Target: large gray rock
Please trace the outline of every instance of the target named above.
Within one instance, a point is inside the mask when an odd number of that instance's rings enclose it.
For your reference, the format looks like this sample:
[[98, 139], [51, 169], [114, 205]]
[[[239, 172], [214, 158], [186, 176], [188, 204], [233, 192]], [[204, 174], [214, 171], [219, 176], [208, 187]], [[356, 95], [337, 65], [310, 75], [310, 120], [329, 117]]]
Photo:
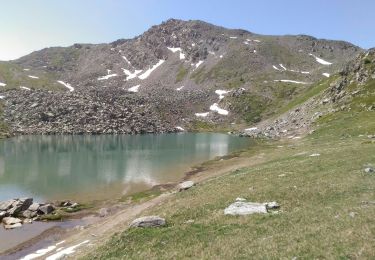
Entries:
[[22, 214], [23, 217], [29, 219], [33, 218], [37, 216], [37, 211], [25, 210], [27, 211], [23, 211]]
[[139, 218], [138, 218], [132, 221], [133, 222], [129, 225], [132, 227], [154, 227], [165, 226], [166, 224], [166, 223], [165, 219], [158, 216], [147, 216]]
[[39, 213], [44, 214], [48, 214], [52, 213], [55, 209], [53, 205], [49, 204], [45, 204], [47, 205], [40, 206], [38, 210]]
[[224, 214], [227, 215], [246, 215], [258, 213], [264, 213], [262, 214], [268, 213], [266, 205], [263, 203], [258, 203], [248, 202], [238, 201], [233, 203], [226, 208], [225, 207]]
[[189, 189], [195, 185], [196, 184], [192, 181], [186, 181], [184, 182], [179, 184], [178, 186], [178, 190], [181, 191]]
[[17, 200], [6, 200], [8, 201], [4, 201], [0, 202], [0, 211], [5, 211], [9, 210], [12, 207], [13, 203]]
[[13, 202], [11, 207], [8, 211], [8, 214], [12, 216], [16, 216], [19, 213], [28, 209], [33, 202], [33, 199], [31, 198], [20, 198], [22, 199], [18, 199]]
[[41, 205], [38, 203], [34, 203], [27, 209], [30, 211], [37, 211]]

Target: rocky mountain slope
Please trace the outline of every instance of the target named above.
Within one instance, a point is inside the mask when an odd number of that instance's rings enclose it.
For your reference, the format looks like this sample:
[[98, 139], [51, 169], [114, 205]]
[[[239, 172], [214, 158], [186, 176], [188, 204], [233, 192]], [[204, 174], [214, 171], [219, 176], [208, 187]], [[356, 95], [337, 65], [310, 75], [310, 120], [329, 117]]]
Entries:
[[306, 35], [290, 36], [272, 36], [260, 35], [241, 30], [233, 30], [216, 26], [200, 21], [184, 21], [172, 19], [150, 29], [134, 39], [118, 40], [109, 44], [78, 44], [65, 48], [58, 47], [43, 49], [14, 61], [0, 63], [0, 95], [4, 102], [4, 115], [11, 134], [52, 133], [133, 133], [181, 131], [183, 129], [211, 129], [218, 125], [222, 128], [235, 130], [273, 116], [277, 111], [311, 89], [315, 82], [326, 79], [331, 80], [330, 76], [340, 71], [363, 50], [349, 43], [338, 41], [321, 40]]

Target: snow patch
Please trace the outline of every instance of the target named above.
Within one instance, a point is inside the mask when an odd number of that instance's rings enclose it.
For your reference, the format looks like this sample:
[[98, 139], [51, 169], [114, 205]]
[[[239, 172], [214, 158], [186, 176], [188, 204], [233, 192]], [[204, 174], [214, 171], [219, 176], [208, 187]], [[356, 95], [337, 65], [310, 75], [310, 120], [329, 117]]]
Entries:
[[26, 68], [22, 70], [26, 71], [30, 71], [30, 69]]
[[58, 253], [52, 255], [46, 258], [46, 260], [55, 260], [63, 258], [65, 256], [75, 253], [75, 249], [89, 242], [89, 240], [86, 240], [76, 245], [69, 247], [65, 249], [59, 250]]
[[255, 131], [259, 129], [256, 127], [253, 127], [245, 129], [245, 131], [246, 131], [250, 132]]
[[0, 87], [5, 87], [7, 85], [4, 83], [0, 82]]
[[110, 75], [103, 76], [98, 78], [99, 81], [104, 80], [106, 80], [110, 78], [115, 77], [118, 75], [116, 74], [108, 74]]
[[195, 70], [196, 69], [205, 61], [201, 60], [199, 62], [194, 65], [194, 64], [191, 65], [195, 66]]
[[21, 86], [20, 87], [20, 88], [26, 90], [30, 91], [31, 89], [27, 87]]
[[138, 74], [142, 72], [142, 70], [135, 70], [135, 72], [133, 73], [130, 71], [126, 69], [122, 68], [123, 72], [125, 73], [127, 77], [126, 80], [130, 80], [137, 77]]
[[274, 64], [273, 67], [276, 71], [277, 70], [280, 71], [279, 67], [278, 69]]
[[287, 70], [286, 67], [283, 66], [283, 64], [279, 64], [281, 68], [285, 70], [286, 71]]
[[34, 253], [27, 255], [24, 257], [19, 260], [30, 260], [35, 259], [41, 257], [49, 252], [50, 252], [56, 248], [56, 246], [50, 246], [47, 248], [38, 250]]
[[210, 110], [213, 111], [214, 111], [221, 115], [228, 115], [229, 113], [228, 111], [220, 108], [217, 103], [214, 103], [214, 104], [210, 106]]
[[195, 116], [200, 117], [207, 117], [209, 113], [210, 112], [206, 112], [204, 113], [195, 113]]
[[6, 96], [0, 95], [0, 99], [4, 99], [5, 97]]
[[27, 76], [30, 78], [35, 79], [39, 79], [39, 77], [30, 75]]
[[142, 80], [143, 80], [149, 77], [152, 72], [165, 62], [165, 60], [159, 60], [159, 62], [149, 69], [139, 76], [137, 77]]
[[129, 92], [134, 92], [135, 93], [139, 91], [139, 89], [140, 85], [135, 85], [137, 86], [134, 86], [128, 89]]
[[276, 82], [284, 82], [288, 83], [303, 84], [310, 84], [310, 83], [298, 81], [290, 80], [273, 80]]
[[127, 56], [122, 56], [123, 59], [131, 66], [132, 66], [131, 62], [125, 57]]
[[219, 58], [223, 58], [223, 55], [220, 55]]
[[309, 156], [311, 157], [317, 157], [321, 155], [318, 153], [314, 153]]
[[74, 91], [74, 88], [69, 84], [62, 81], [56, 81], [59, 83], [63, 85], [67, 88], [68, 88], [70, 92]]
[[177, 91], [181, 91], [184, 87], [185, 86], [180, 86], [182, 87], [176, 88]]
[[322, 75], [328, 78], [330, 77], [330, 74], [328, 73], [322, 73]]
[[185, 129], [179, 126], [177, 126], [174, 128], [181, 131], [185, 131]]
[[229, 93], [231, 91], [221, 90], [215, 90], [215, 92], [218, 96], [219, 94], [219, 99], [223, 99], [225, 94]]
[[309, 54], [309, 55], [314, 57], [318, 63], [325, 65], [330, 65], [333, 63], [324, 60], [310, 53]]
[[178, 51], [180, 51], [181, 53], [182, 49], [178, 47], [178, 48], [171, 47], [167, 47], [168, 49], [174, 53]]
[[233, 36], [228, 37], [231, 39], [237, 39], [239, 37]]

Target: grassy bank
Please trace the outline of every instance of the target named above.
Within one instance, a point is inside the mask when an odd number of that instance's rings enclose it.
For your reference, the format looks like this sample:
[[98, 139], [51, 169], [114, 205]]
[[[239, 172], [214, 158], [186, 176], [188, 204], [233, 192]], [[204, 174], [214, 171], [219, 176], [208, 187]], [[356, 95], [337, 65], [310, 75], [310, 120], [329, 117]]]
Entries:
[[[243, 168], [203, 183], [185, 192], [178, 193], [166, 202], [141, 215], [159, 215], [165, 217], [168, 223], [167, 227], [152, 229], [131, 229], [118, 233], [104, 245], [92, 251], [85, 259], [127, 258], [132, 259], [172, 259], [195, 258], [212, 259], [251, 258], [259, 259], [280, 258], [291, 259], [295, 257], [304, 259], [325, 258], [333, 259], [362, 258], [371, 259], [375, 257], [375, 217], [375, 174], [365, 174], [364, 168], [368, 163], [375, 165], [375, 141], [366, 136], [375, 133], [375, 122], [372, 111], [354, 112], [339, 112], [334, 116], [322, 118], [319, 122], [319, 130], [306, 138], [295, 143], [283, 144], [273, 143], [273, 148], [259, 151], [262, 157], [269, 158], [266, 162], [250, 168]], [[242, 197], [254, 202], [277, 201], [281, 206], [279, 214], [255, 215], [239, 217], [225, 216], [222, 211], [237, 197]], [[320, 156], [310, 157], [317, 152]]]

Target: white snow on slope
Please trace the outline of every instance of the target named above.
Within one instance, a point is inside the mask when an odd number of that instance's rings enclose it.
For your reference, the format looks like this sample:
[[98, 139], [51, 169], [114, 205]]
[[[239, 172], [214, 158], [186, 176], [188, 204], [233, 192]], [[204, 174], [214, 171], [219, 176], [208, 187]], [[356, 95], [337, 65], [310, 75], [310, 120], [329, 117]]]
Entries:
[[139, 76], [137, 77], [142, 80], [143, 80], [150, 76], [151, 73], [166, 61], [164, 60], [159, 60], [159, 62], [155, 65], [149, 69]]
[[39, 77], [30, 75], [27, 76], [30, 78], [35, 79], [39, 79]]
[[309, 54], [309, 55], [314, 57], [318, 63], [325, 65], [330, 65], [333, 63], [324, 60], [310, 53]]
[[26, 71], [29, 71], [31, 69], [26, 68], [22, 70]]
[[181, 131], [185, 131], [185, 129], [179, 126], [177, 126], [174, 128]]
[[228, 115], [229, 113], [228, 111], [220, 108], [217, 103], [214, 103], [214, 104], [210, 106], [210, 110], [213, 111], [214, 111], [221, 115]]
[[194, 65], [193, 63], [192, 66], [195, 66], [195, 70], [196, 69], [205, 61], [201, 60], [199, 62]]
[[70, 92], [74, 91], [74, 88], [69, 84], [62, 81], [56, 81], [59, 83], [63, 85], [67, 88], [68, 88]]
[[274, 64], [273, 67], [276, 71], [277, 70], [280, 71], [279, 67], [278, 69]]
[[137, 77], [138, 74], [142, 72], [142, 70], [135, 70], [133, 74], [131, 71], [130, 71], [126, 69], [122, 68], [123, 71], [127, 76], [126, 80], [130, 80]]
[[279, 64], [281, 68], [285, 70], [286, 71], [287, 70], [286, 67], [283, 66], [283, 64]]
[[182, 87], [176, 88], [177, 91], [181, 91], [184, 87], [185, 86], [180, 86]]
[[135, 93], [139, 91], [139, 89], [140, 85], [135, 85], [137, 86], [134, 86], [128, 89], [129, 92], [134, 92]]
[[273, 80], [276, 82], [284, 82], [289, 83], [304, 84], [310, 84], [310, 83], [298, 81], [290, 80]]
[[99, 81], [104, 80], [106, 80], [113, 77], [117, 76], [117, 74], [108, 74], [110, 75], [103, 76], [98, 78]]
[[131, 62], [124, 56], [122, 56], [123, 59], [131, 66], [132, 66]]
[[19, 87], [22, 89], [27, 90], [32, 90], [30, 88], [22, 86]]
[[218, 96], [219, 94], [219, 99], [223, 99], [225, 94], [229, 93], [231, 91], [221, 90], [215, 90], [215, 92]]
[[185, 55], [182, 51], [182, 49], [178, 47], [178, 48], [171, 47], [167, 47], [168, 49], [174, 53], [179, 51], [180, 53], [180, 60], [181, 60], [185, 59]]
[[233, 39], [237, 39], [237, 37], [235, 36], [231, 36], [228, 38]]
[[171, 47], [167, 47], [168, 49], [174, 53], [178, 51], [182, 51], [182, 49], [178, 47], [177, 48]]
[[87, 240], [85, 241], [80, 243], [76, 245], [69, 247], [65, 249], [59, 250], [58, 253], [52, 255], [46, 258], [46, 260], [56, 260], [61, 259], [65, 256], [75, 253], [75, 249], [89, 242], [89, 240]]
[[200, 117], [207, 117], [209, 113], [210, 112], [206, 112], [204, 113], [195, 113], [195, 116]]
[[30, 260], [35, 259], [41, 257], [51, 251], [55, 249], [57, 247], [55, 246], [50, 246], [47, 248], [38, 250], [34, 253], [27, 255], [24, 257], [19, 260]]
[[322, 75], [328, 78], [330, 77], [330, 74], [328, 73], [322, 73]]
[[5, 97], [6, 96], [0, 95], [0, 99], [4, 99]]
[[258, 128], [256, 127], [253, 127], [245, 129], [245, 131], [249, 131], [249, 132], [258, 130]]
[[223, 58], [223, 55], [220, 55], [219, 58]]
[[7, 85], [4, 83], [0, 82], [0, 87], [5, 87]]

